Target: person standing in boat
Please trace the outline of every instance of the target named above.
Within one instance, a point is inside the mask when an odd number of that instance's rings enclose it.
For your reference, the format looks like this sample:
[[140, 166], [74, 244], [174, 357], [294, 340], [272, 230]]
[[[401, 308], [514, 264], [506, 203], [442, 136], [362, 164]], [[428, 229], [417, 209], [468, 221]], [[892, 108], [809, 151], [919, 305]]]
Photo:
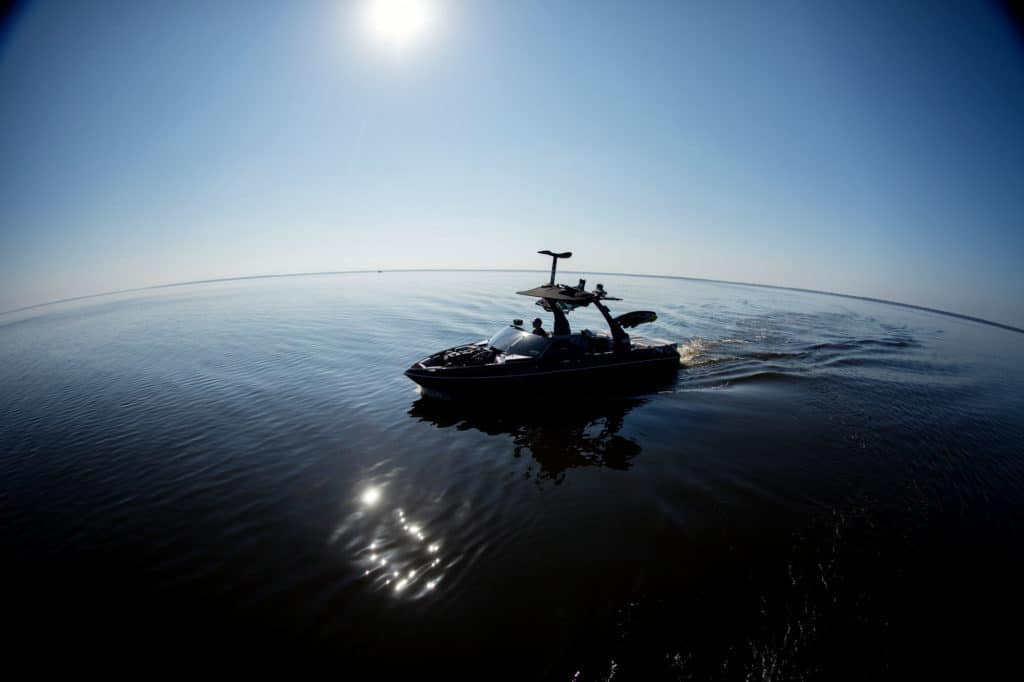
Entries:
[[549, 337], [548, 333], [542, 327], [542, 320], [539, 318], [535, 318], [533, 321], [533, 333], [545, 337]]

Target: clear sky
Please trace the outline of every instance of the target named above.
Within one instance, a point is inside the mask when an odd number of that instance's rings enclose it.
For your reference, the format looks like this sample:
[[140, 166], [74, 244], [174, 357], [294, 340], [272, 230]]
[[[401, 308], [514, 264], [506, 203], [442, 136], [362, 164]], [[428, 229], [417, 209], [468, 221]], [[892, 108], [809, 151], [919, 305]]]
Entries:
[[[574, 250], [569, 269], [678, 275], [819, 289], [914, 303], [1024, 327], [1024, 42], [998, 8], [982, 1], [904, 2], [699, 2], [640, 0], [425, 0], [423, 20], [398, 15], [372, 30], [365, 1], [32, 2], [16, 15], [0, 46], [0, 310], [102, 291], [197, 279], [297, 272], [416, 267], [546, 268], [538, 249]], [[424, 30], [403, 43], [398, 37], [411, 22]]]

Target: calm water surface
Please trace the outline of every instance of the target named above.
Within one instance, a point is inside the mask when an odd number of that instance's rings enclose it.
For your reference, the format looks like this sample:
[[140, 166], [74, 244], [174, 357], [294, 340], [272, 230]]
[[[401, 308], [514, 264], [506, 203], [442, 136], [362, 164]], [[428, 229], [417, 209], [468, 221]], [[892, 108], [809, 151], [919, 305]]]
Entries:
[[[904, 679], [954, 670], [981, 675], [1014, 658], [1020, 637], [1024, 463], [1024, 335], [955, 318], [858, 300], [726, 284], [619, 276], [589, 277], [625, 299], [612, 310], [653, 309], [660, 317], [642, 333], [679, 342], [684, 364], [675, 383], [632, 396], [546, 397], [516, 407], [483, 398], [468, 406], [424, 399], [401, 371], [430, 351], [487, 337], [514, 317], [530, 319], [540, 310], [514, 292], [545, 280], [543, 273], [432, 273], [311, 276], [199, 284], [115, 295], [0, 315], [0, 525], [9, 557], [5, 594], [10, 651], [45, 667], [139, 671], [217, 667], [230, 671], [330, 669], [346, 677], [556, 680], [815, 679]], [[601, 329], [596, 311], [577, 310], [570, 323]]]

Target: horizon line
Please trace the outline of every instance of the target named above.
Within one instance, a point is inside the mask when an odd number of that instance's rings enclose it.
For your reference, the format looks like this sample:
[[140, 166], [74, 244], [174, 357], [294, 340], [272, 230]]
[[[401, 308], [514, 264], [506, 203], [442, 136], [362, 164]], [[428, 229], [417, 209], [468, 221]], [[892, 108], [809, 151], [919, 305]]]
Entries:
[[[548, 272], [548, 269], [530, 268], [478, 268], [404, 268], [325, 271], [251, 275], [203, 279], [143, 286], [95, 293], [53, 300], [1, 311], [0, 315], [6, 315], [33, 309], [92, 298], [156, 289], [223, 282], [292, 277], [399, 272]], [[597, 271], [562, 270], [567, 273], [681, 280], [715, 283], [799, 292], [873, 302], [934, 313], [965, 320], [1024, 334], [1024, 328], [961, 313], [915, 304], [860, 295], [798, 287], [687, 276]]]

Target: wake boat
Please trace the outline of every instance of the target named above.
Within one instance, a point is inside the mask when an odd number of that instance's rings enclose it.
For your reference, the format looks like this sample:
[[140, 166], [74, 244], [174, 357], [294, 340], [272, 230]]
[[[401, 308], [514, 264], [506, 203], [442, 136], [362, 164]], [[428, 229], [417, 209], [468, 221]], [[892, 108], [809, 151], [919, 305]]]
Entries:
[[[471, 393], [534, 391], [546, 392], [580, 388], [618, 389], [636, 384], [669, 379], [681, 364], [676, 342], [632, 338], [625, 330], [658, 319], [653, 311], [636, 311], [613, 317], [604, 302], [622, 300], [608, 296], [601, 283], [592, 291], [585, 291], [586, 281], [581, 279], [575, 287], [555, 283], [558, 260], [571, 258], [571, 252], [556, 253], [546, 250], [537, 252], [552, 257], [550, 282], [516, 294], [537, 298], [536, 304], [553, 315], [552, 332], [525, 329], [522, 320], [517, 319], [488, 339], [445, 349], [415, 362], [404, 374], [428, 391], [451, 395]], [[573, 309], [592, 305], [601, 312], [610, 332], [571, 331], [567, 316]]]

